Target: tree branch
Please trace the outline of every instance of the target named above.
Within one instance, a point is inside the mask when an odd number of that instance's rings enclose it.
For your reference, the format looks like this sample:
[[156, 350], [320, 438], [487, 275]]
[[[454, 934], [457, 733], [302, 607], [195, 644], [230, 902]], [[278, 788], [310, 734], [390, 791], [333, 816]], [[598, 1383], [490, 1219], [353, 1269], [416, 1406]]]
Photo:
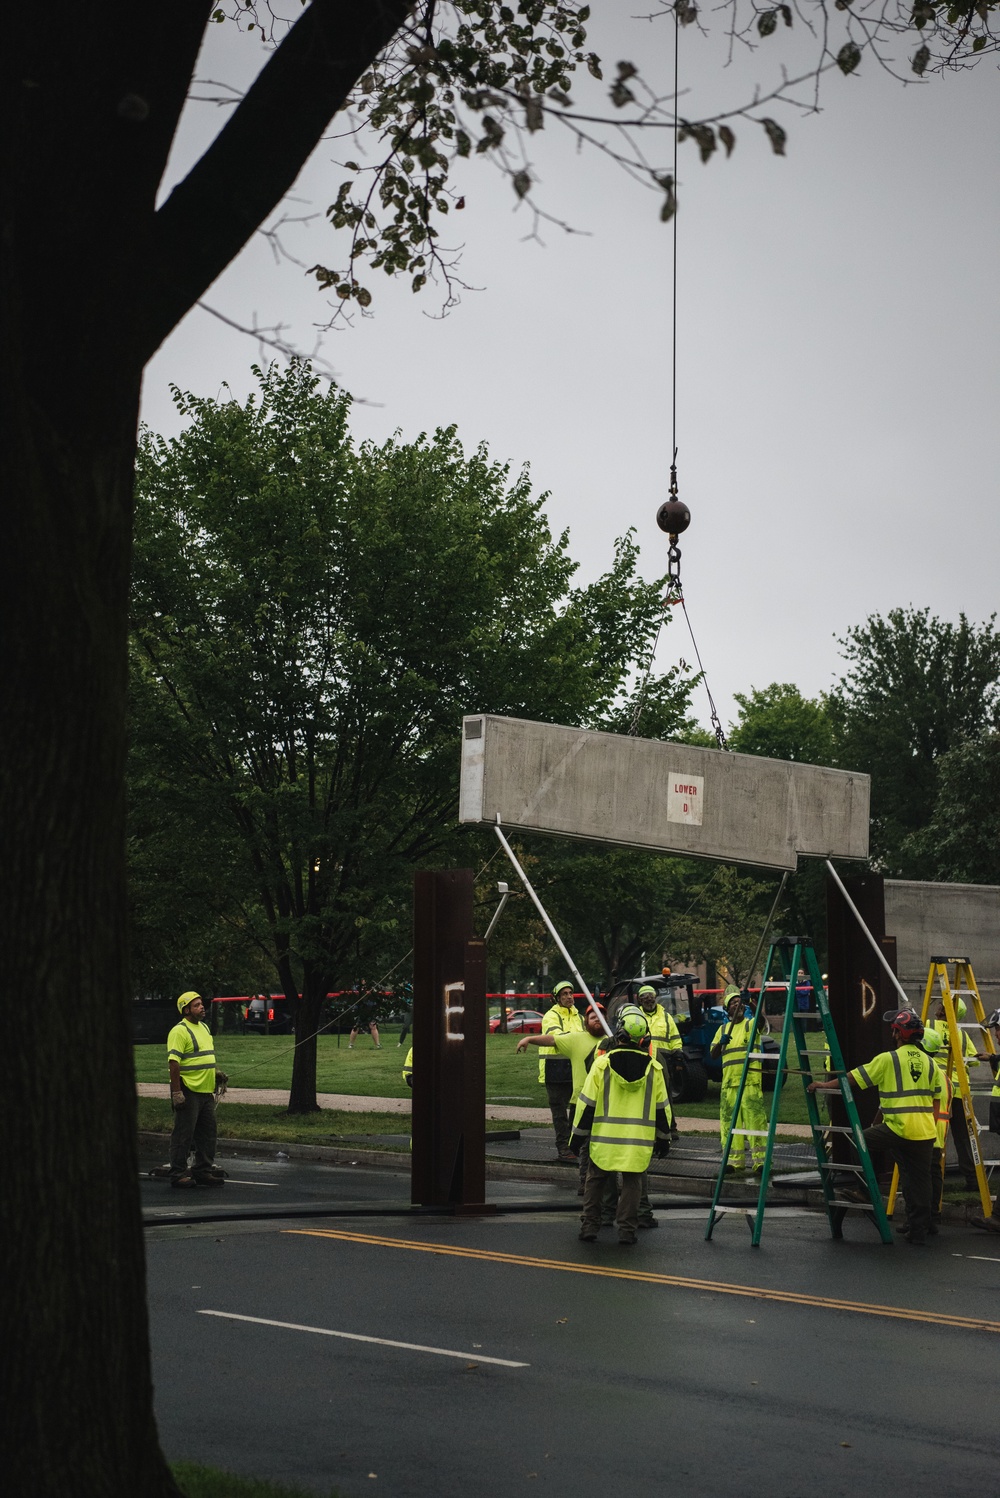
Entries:
[[151, 239], [141, 349], [146, 360], [238, 253], [290, 188], [327, 126], [365, 69], [370, 66], [405, 20], [413, 0], [314, 0], [273, 54], [217, 138], [158, 211]]

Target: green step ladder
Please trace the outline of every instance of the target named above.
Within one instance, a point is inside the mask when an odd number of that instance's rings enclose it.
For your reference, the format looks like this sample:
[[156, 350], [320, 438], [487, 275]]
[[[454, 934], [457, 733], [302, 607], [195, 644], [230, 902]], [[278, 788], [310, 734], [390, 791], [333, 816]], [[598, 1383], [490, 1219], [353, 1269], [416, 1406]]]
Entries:
[[[733, 1206], [720, 1206], [734, 1135], [759, 1137], [766, 1132], [737, 1127], [749, 1070], [753, 1061], [774, 1061], [774, 1054], [760, 1051], [759, 1034], [768, 984], [778, 973], [787, 990], [775, 1084], [766, 1134], [766, 1149], [755, 1212], [741, 1205], [751, 1229], [752, 1247], [760, 1245], [783, 1082], [786, 1075], [800, 1074], [805, 1094], [811, 1133], [832, 1237], [840, 1240], [846, 1212], [861, 1210], [874, 1221], [884, 1244], [894, 1240], [863, 1133], [812, 942], [804, 937], [783, 937], [771, 943], [761, 980], [760, 999], [756, 1006], [733, 1113], [712, 1200], [705, 1238], [710, 1241], [715, 1225]], [[796, 1006], [796, 980], [801, 967], [808, 972], [817, 1001], [827, 1050], [810, 1049], [808, 1040], [818, 1038], [818, 1031], [807, 1032]], [[832, 1076], [838, 1080], [848, 1125], [831, 1125], [821, 1122], [815, 1093], [808, 1092], [809, 1082], [827, 1080]], [[835, 1164], [827, 1158], [823, 1136], [834, 1132], [852, 1135], [859, 1164]], [[838, 1193], [835, 1178], [855, 1174], [864, 1200], [846, 1199], [843, 1186]], [[786, 1066], [790, 1038], [794, 1040], [798, 1067]]]

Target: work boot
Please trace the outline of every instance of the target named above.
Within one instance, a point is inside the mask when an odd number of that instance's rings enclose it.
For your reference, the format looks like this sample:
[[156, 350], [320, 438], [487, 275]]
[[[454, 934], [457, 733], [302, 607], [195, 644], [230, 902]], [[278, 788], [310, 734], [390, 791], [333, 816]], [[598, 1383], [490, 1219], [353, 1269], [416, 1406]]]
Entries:
[[586, 1224], [581, 1228], [578, 1236], [580, 1241], [585, 1242], [593, 1242], [597, 1240], [597, 1231], [592, 1225]]
[[656, 1218], [652, 1216], [646, 1219], [639, 1219], [637, 1225], [640, 1230], [649, 1230], [658, 1228], [659, 1224]]
[[635, 1246], [638, 1242], [636, 1233], [620, 1231], [618, 1237], [618, 1242], [620, 1246]]
[[195, 1169], [191, 1172], [195, 1180], [199, 1185], [221, 1187], [226, 1179], [226, 1172], [218, 1166], [214, 1165]]

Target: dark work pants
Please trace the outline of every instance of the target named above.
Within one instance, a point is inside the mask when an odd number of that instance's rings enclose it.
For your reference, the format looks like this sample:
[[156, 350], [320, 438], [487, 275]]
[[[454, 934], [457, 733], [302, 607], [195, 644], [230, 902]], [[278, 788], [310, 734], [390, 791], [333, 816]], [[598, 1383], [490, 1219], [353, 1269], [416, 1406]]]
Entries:
[[932, 1160], [936, 1140], [908, 1140], [899, 1135], [883, 1122], [864, 1130], [864, 1138], [870, 1152], [885, 1151], [899, 1168], [900, 1184], [905, 1200], [906, 1218], [911, 1242], [923, 1242], [927, 1237], [931, 1221], [932, 1183]]
[[193, 1148], [195, 1155], [193, 1170], [197, 1172], [214, 1164], [217, 1131], [214, 1093], [193, 1092], [182, 1085], [185, 1101], [174, 1109], [173, 1126], [170, 1149], [170, 1165], [171, 1177], [187, 1174], [189, 1154]]
[[[614, 1224], [618, 1227], [619, 1239], [631, 1242], [635, 1240], [637, 1231], [639, 1202], [644, 1178], [643, 1173], [622, 1171], [620, 1175], [621, 1184]], [[581, 1217], [582, 1229], [596, 1232], [601, 1224], [602, 1202], [608, 1182], [614, 1188], [617, 1172], [605, 1171], [590, 1160]]]
[[1000, 1098], [996, 1097], [991, 1097], [989, 1111], [989, 1131], [1000, 1135]]
[[[614, 1219], [618, 1201], [618, 1182], [617, 1173], [610, 1172], [605, 1175], [601, 1205], [600, 1220], [602, 1226], [611, 1225]], [[584, 1139], [579, 1152], [579, 1165], [581, 1194], [585, 1194], [587, 1177], [589, 1169], [589, 1140]]]
[[961, 1096], [957, 1095], [953, 1098], [950, 1116], [950, 1132], [955, 1145], [959, 1166], [967, 1185], [974, 1187], [978, 1185], [975, 1162], [973, 1158], [965, 1114]]
[[546, 1091], [556, 1138], [556, 1148], [560, 1153], [568, 1149], [571, 1133], [570, 1101], [573, 1091], [572, 1082], [550, 1084], [546, 1083]]

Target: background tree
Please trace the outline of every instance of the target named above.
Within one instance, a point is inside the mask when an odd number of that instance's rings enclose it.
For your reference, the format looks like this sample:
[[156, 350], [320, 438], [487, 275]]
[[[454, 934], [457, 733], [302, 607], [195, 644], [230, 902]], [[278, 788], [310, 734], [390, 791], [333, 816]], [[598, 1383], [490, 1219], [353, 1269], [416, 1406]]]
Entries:
[[[691, 961], [713, 961], [727, 981], [742, 986], [753, 978], [753, 962], [776, 890], [776, 884], [741, 874], [733, 865], [718, 865], [714, 875], [708, 878], [688, 911], [674, 916], [667, 925], [665, 946], [672, 953]], [[780, 910], [776, 916], [776, 923], [781, 921]]]
[[872, 776], [871, 855], [888, 876], [926, 878], [926, 870], [910, 838], [930, 821], [938, 802], [941, 758], [965, 743], [974, 744], [1000, 726], [1000, 636], [994, 626], [995, 616], [979, 627], [960, 615], [957, 625], [939, 619], [927, 609], [898, 609], [872, 616], [840, 642], [850, 667], [829, 700], [834, 723], [837, 761], [842, 767], [864, 771]]
[[[729, 744], [734, 751], [796, 762], [837, 766], [833, 719], [828, 698], [806, 699], [793, 683], [772, 683], [764, 689], [752, 688], [748, 694], [734, 694], [740, 709], [738, 720], [730, 729]], [[826, 949], [826, 906], [825, 871], [819, 860], [803, 859], [786, 885], [781, 918], [792, 923], [797, 932], [808, 936], [822, 955]]]
[[752, 688], [748, 694], [734, 693], [740, 712], [736, 723], [729, 729], [729, 745], [733, 751], [791, 761], [828, 766], [835, 764], [833, 727], [826, 698], [808, 699], [792, 683], [773, 683], [764, 689]]
[[999, 885], [1000, 881], [1000, 735], [995, 732], [947, 751], [936, 763], [938, 788], [933, 814], [925, 827], [907, 837], [903, 845], [903, 856], [908, 867], [919, 868], [922, 879]]
[[290, 1111], [315, 1110], [316, 1034], [326, 993], [372, 971], [372, 957], [394, 941], [409, 943], [411, 869], [455, 851], [460, 716], [471, 709], [569, 724], [595, 720], [612, 710], [659, 623], [659, 590], [636, 586], [634, 543], [622, 540], [611, 571], [589, 587], [574, 588], [566, 535], [553, 542], [525, 472], [515, 479], [481, 449], [467, 457], [451, 429], [412, 444], [352, 445], [347, 426], [349, 399], [337, 391], [322, 393], [308, 368], [260, 374], [260, 396], [242, 404], [177, 396], [191, 425], [172, 442], [146, 435], [139, 448], [133, 598], [133, 709], [150, 756], [161, 746], [157, 773], [184, 825], [221, 827], [222, 879], [236, 863], [234, 890], [253, 892], [278, 980], [294, 1008], [296, 1032]]

